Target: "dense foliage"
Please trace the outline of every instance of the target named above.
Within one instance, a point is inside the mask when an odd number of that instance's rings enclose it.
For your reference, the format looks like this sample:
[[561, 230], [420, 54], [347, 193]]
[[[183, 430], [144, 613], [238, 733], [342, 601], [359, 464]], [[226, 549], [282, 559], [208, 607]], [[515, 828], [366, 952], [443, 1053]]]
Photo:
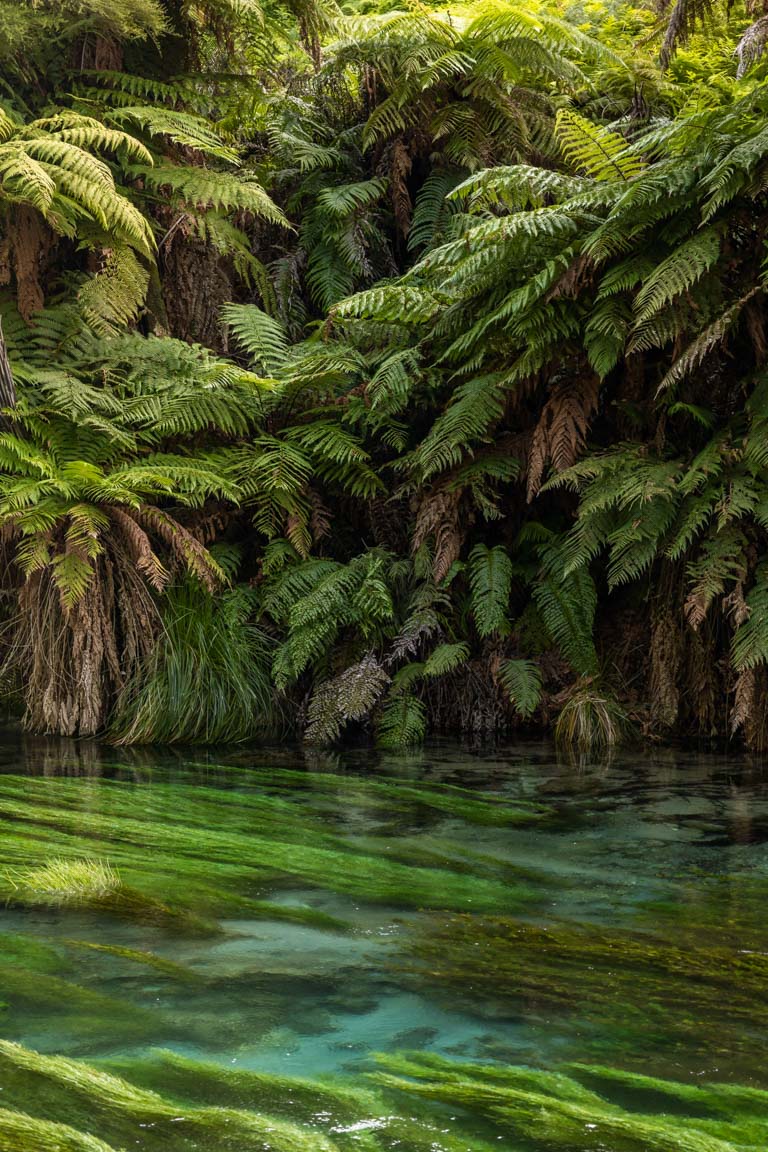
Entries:
[[625, 5], [496, 2], [457, 9], [335, 5], [329, 0], [202, 0], [194, 4], [155, 0], [0, 0], [0, 352], [0, 523], [4, 550], [2, 664], [7, 692], [21, 692], [28, 727], [73, 735], [109, 731], [119, 741], [238, 739], [295, 726], [314, 744], [369, 730], [383, 747], [405, 747], [431, 731], [551, 727], [562, 743], [586, 750], [616, 742], [625, 731], [740, 739], [762, 748], [768, 671], [768, 392], [764, 306], [768, 108], [762, 52], [768, 18], [756, 11], [683, 0], [661, 13]]

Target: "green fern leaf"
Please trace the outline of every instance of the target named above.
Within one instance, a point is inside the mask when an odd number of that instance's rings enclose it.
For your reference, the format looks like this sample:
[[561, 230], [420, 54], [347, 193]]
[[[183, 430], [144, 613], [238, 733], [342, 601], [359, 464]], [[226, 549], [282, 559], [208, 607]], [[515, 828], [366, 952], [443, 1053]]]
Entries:
[[524, 719], [529, 719], [537, 708], [541, 698], [541, 672], [537, 664], [529, 660], [521, 659], [511, 659], [502, 663], [497, 674], [500, 683], [519, 715]]

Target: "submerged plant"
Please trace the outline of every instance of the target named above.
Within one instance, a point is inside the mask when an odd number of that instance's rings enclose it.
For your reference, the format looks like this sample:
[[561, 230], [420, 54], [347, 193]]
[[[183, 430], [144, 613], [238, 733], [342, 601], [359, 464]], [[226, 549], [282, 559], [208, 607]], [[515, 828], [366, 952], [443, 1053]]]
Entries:
[[127, 1147], [140, 1128], [144, 1147], [159, 1152], [190, 1152], [201, 1147], [216, 1148], [224, 1152], [264, 1152], [268, 1146], [276, 1152], [334, 1152], [333, 1142], [318, 1132], [256, 1112], [216, 1107], [184, 1108], [181, 1113], [176, 1103], [81, 1062], [58, 1056], [45, 1056], [6, 1041], [0, 1041], [0, 1072], [2, 1076], [5, 1102], [44, 1120], [55, 1114], [78, 1130], [119, 1147]]
[[[493, 863], [453, 861], [439, 855], [393, 854], [387, 838], [355, 839], [330, 832], [322, 811], [309, 813], [280, 797], [242, 789], [233, 792], [199, 786], [135, 785], [114, 781], [97, 782], [98, 802], [75, 781], [44, 781], [6, 775], [0, 778], [0, 814], [9, 824], [3, 839], [8, 859], [13, 852], [17, 873], [35, 872], [53, 855], [108, 849], [113, 869], [119, 869], [120, 884], [101, 895], [92, 893], [87, 902], [110, 913], [132, 919], [171, 924], [190, 934], [216, 930], [210, 919], [236, 912], [262, 918], [270, 913], [268, 894], [296, 881], [375, 903], [450, 910], [511, 911], [529, 902], [533, 894], [525, 877], [513, 876]], [[18, 903], [50, 902], [56, 898], [9, 879], [4, 895]], [[417, 789], [410, 797], [407, 787], [403, 794], [414, 809], [430, 801], [431, 789]], [[277, 913], [281, 919], [312, 920], [312, 913], [302, 910]], [[464, 801], [463, 794], [446, 793], [446, 803], [453, 814]], [[488, 803], [488, 815], [503, 822], [504, 806]], [[36, 825], [37, 839], [27, 835], [31, 823]], [[515, 805], [507, 812], [515, 823]]]
[[41, 866], [23, 871], [7, 872], [5, 878], [14, 892], [30, 900], [40, 898], [46, 902], [54, 900], [63, 902], [74, 901], [88, 902], [102, 899], [120, 888], [121, 884], [119, 875], [107, 861], [99, 859], [72, 859], [59, 857], [48, 860]]
[[746, 1070], [763, 1042], [753, 1028], [768, 1026], [768, 1011], [763, 1010], [768, 982], [768, 960], [762, 952], [745, 952], [719, 946], [712, 938], [678, 941], [673, 928], [671, 938], [578, 923], [538, 925], [511, 918], [462, 915], [436, 921], [416, 934], [408, 948], [413, 958], [408, 970], [428, 987], [445, 990], [483, 1011], [535, 1018], [543, 1006], [557, 1014], [562, 1030], [573, 1037], [574, 1052], [621, 1052], [628, 1036], [638, 1061], [652, 1053], [671, 1070], [676, 1052], [692, 1050], [704, 1056], [713, 1046], [736, 1067]]
[[[601, 1069], [584, 1069], [585, 1077], [600, 1086], [600, 1093], [582, 1083], [578, 1065], [571, 1075], [539, 1069], [456, 1063], [435, 1055], [413, 1054], [377, 1057], [384, 1071], [373, 1076], [378, 1085], [421, 1099], [430, 1099], [485, 1116], [507, 1137], [526, 1139], [536, 1148], [578, 1152], [594, 1152], [599, 1148], [619, 1149], [623, 1152], [744, 1152], [763, 1145], [768, 1137], [768, 1096], [763, 1092], [738, 1103], [731, 1097], [730, 1086], [706, 1085], [696, 1103], [724, 1100], [728, 1119], [702, 1115], [693, 1103], [694, 1093], [686, 1093], [686, 1086], [638, 1077], [640, 1089], [657, 1087], [660, 1104], [687, 1103], [691, 1107], [677, 1114], [646, 1109], [636, 1111], [610, 1098], [618, 1086], [633, 1087], [632, 1075], [613, 1077], [609, 1069], [601, 1083]], [[762, 1111], [756, 1108], [758, 1096], [762, 1098]]]

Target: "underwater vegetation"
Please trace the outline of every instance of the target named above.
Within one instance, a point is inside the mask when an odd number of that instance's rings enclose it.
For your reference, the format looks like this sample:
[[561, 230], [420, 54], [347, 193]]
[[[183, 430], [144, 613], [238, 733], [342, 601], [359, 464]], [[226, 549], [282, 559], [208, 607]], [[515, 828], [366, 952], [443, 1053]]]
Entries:
[[[765, 1147], [768, 1140], [768, 1093], [716, 1084], [692, 1086], [597, 1066], [574, 1065], [563, 1072], [524, 1068], [455, 1063], [437, 1056], [416, 1053], [378, 1057], [382, 1071], [373, 1077], [381, 1086], [424, 1099], [439, 1101], [488, 1118], [505, 1134], [527, 1140], [536, 1149], [560, 1149], [564, 1152], [593, 1152], [607, 1148], [614, 1152], [732, 1152]], [[618, 1101], [621, 1094], [634, 1092], [644, 1105], [632, 1108]]]
[[[545, 780], [538, 762], [516, 780], [500, 771], [487, 792], [428, 780], [277, 768], [183, 765], [175, 778], [159, 767], [139, 780], [0, 774], [0, 897], [0, 1152], [499, 1152], [763, 1152], [768, 1146], [768, 1092], [763, 1068], [768, 1019], [768, 954], [759, 856], [736, 844], [725, 875], [705, 870], [719, 826], [703, 801], [680, 839], [666, 841], [663, 862], [646, 865], [639, 829], [668, 832], [682, 808], [667, 792], [652, 791], [648, 807], [634, 812], [637, 794], [581, 774]], [[596, 787], [606, 808], [596, 829]], [[613, 900], [622, 901], [615, 923], [608, 920]], [[606, 875], [623, 860], [623, 879]]]
[[556, 1070], [460, 1062], [422, 1053], [401, 1053], [377, 1057], [377, 1069], [366, 1076], [370, 1086], [352, 1087], [341, 1082], [281, 1077], [221, 1067], [161, 1051], [139, 1060], [113, 1061], [109, 1068], [46, 1055], [0, 1040], [0, 1080], [8, 1108], [0, 1111], [0, 1148], [9, 1152], [93, 1152], [137, 1146], [149, 1152], [338, 1152], [360, 1148], [365, 1152], [487, 1152], [501, 1140], [510, 1152], [597, 1152], [743, 1152], [764, 1147], [768, 1136], [768, 1093], [726, 1084], [685, 1084], [595, 1065], [573, 1065]]
[[13, 889], [28, 900], [40, 899], [44, 901], [56, 900], [88, 902], [103, 899], [121, 887], [120, 877], [107, 861], [96, 859], [79, 859], [51, 858], [38, 868], [6, 873], [5, 879]]
[[747, 1070], [762, 1049], [762, 1030], [768, 1028], [768, 953], [719, 946], [716, 935], [678, 942], [676, 936], [613, 930], [594, 924], [563, 923], [537, 924], [507, 917], [456, 915], [441, 919], [434, 918], [416, 930], [406, 947], [411, 956], [410, 972], [433, 988], [450, 992], [451, 998], [472, 1002], [479, 1011], [535, 1018], [547, 1011], [558, 1011], [564, 1027], [572, 1016], [576, 1022], [575, 1045], [589, 1045], [593, 1051], [621, 1053], [628, 1045], [640, 1061], [652, 1053], [672, 1064], [677, 1049], [726, 1058]]
[[[0, 777], [0, 817], [4, 823], [2, 841], [7, 868], [0, 876], [0, 896], [20, 905], [76, 900], [125, 917], [172, 923], [191, 932], [216, 930], [210, 920], [237, 914], [270, 915], [268, 895], [288, 883], [315, 886], [377, 902], [447, 910], [511, 911], [531, 899], [530, 888], [507, 875], [500, 881], [492, 865], [457, 866], [401, 850], [394, 857], [385, 838], [367, 837], [364, 843], [329, 832], [320, 812], [256, 789], [233, 792], [198, 786], [141, 785], [111, 780], [39, 780], [7, 775]], [[431, 804], [457, 812], [467, 807], [471, 818], [480, 808], [503, 822], [518, 819], [519, 808], [496, 800], [483, 801], [427, 788], [393, 788], [396, 799], [414, 813]], [[386, 790], [373, 786], [381, 804], [385, 804]], [[301, 919], [301, 913], [276, 913]]]

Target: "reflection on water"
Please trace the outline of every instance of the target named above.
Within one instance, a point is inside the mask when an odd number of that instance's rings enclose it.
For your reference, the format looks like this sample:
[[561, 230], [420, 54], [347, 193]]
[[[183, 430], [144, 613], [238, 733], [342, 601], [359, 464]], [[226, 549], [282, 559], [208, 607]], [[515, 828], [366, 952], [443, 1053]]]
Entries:
[[[762, 767], [742, 760], [661, 751], [580, 768], [561, 765], [540, 745], [474, 753], [445, 744], [405, 758], [357, 750], [333, 756], [284, 749], [193, 752], [113, 749], [68, 741], [18, 741], [10, 734], [0, 748], [1, 1037], [45, 1056], [72, 1058], [121, 1076], [97, 1089], [107, 1095], [136, 1092], [102, 1118], [94, 1081], [75, 1090], [70, 1065], [42, 1064], [8, 1045], [0, 1054], [0, 1087], [4, 1106], [67, 1125], [110, 1147], [236, 1148], [484, 1149], [489, 1146], [525, 1149], [683, 1149], [706, 1152], [767, 1145], [764, 1053], [768, 1031], [768, 930], [766, 926], [768, 783]], [[196, 1113], [186, 1130], [169, 1128], [182, 1105], [236, 1109], [227, 1122]], [[39, 1128], [28, 1147], [58, 1146]], [[98, 861], [112, 869], [97, 882], [88, 870]], [[276, 1119], [272, 1134], [264, 1135], [262, 1111]], [[708, 1083], [732, 1086], [701, 1096]], [[7, 1147], [27, 1148], [17, 1134]]]

